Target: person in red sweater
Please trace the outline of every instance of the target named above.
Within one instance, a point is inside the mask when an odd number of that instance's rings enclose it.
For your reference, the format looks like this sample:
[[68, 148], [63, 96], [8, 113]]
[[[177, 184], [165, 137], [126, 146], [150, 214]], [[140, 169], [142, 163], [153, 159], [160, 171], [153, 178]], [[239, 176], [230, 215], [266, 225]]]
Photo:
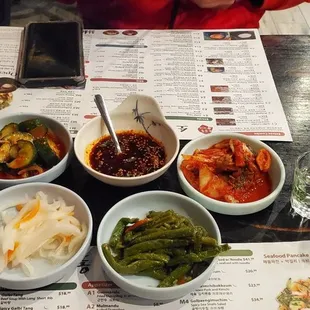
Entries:
[[76, 2], [83, 19], [85, 28], [116, 29], [223, 29], [246, 28], [258, 28], [260, 19], [266, 10], [277, 10], [289, 8], [310, 0], [303, 1], [301, 0], [76, 0], [58, 0], [67, 3], [72, 3]]

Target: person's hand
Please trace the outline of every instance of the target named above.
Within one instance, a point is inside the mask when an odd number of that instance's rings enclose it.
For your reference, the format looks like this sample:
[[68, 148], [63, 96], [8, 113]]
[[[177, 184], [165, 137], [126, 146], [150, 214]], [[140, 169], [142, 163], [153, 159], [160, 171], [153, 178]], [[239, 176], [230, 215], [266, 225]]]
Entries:
[[223, 9], [230, 7], [235, 1], [236, 0], [190, 0], [194, 3], [201, 8]]

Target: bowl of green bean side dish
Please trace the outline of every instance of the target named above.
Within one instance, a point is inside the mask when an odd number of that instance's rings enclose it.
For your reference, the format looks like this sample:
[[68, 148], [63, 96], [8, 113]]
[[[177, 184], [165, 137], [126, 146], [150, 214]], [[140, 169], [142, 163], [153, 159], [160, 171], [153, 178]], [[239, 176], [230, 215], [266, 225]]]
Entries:
[[110, 209], [100, 223], [97, 236], [97, 247], [104, 271], [113, 282], [127, 292], [140, 297], [153, 300], [173, 300], [184, 296], [204, 284], [212, 273], [217, 262], [219, 254], [230, 250], [229, 244], [222, 244], [219, 229], [211, 214], [197, 202], [183, 195], [165, 191], [150, 191], [136, 194], [128, 197], [119, 202]]

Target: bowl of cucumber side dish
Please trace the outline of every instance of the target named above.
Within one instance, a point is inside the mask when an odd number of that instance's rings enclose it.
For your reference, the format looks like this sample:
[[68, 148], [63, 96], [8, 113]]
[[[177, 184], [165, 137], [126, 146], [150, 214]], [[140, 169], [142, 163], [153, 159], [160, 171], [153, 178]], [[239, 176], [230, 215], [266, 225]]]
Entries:
[[202, 206], [192, 199], [180, 194], [164, 191], [150, 191], [136, 194], [122, 200], [112, 207], [105, 215], [100, 224], [97, 235], [97, 247], [103, 268], [109, 278], [117, 285], [124, 290], [139, 297], [154, 300], [172, 300], [185, 296], [205, 283], [213, 271], [220, 254], [230, 249], [229, 244], [222, 244], [220, 232], [217, 224], [211, 214]]
[[42, 115], [26, 113], [14, 114], [0, 117], [0, 188], [5, 188], [14, 185], [32, 182], [51, 182], [63, 173], [69, 164], [71, 156], [73, 144], [69, 131], [59, 122], [54, 119]]

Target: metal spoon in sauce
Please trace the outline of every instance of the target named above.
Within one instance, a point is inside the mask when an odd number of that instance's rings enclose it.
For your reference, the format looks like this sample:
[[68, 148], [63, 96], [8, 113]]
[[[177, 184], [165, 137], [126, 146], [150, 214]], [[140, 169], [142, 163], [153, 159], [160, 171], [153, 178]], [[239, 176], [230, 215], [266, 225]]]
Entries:
[[118, 154], [122, 153], [122, 151], [116, 134], [114, 128], [109, 114], [106, 106], [104, 100], [101, 95], [97, 94], [96, 94], [94, 100], [101, 115], [106, 125], [111, 136], [111, 137], [116, 149], [116, 154]]

